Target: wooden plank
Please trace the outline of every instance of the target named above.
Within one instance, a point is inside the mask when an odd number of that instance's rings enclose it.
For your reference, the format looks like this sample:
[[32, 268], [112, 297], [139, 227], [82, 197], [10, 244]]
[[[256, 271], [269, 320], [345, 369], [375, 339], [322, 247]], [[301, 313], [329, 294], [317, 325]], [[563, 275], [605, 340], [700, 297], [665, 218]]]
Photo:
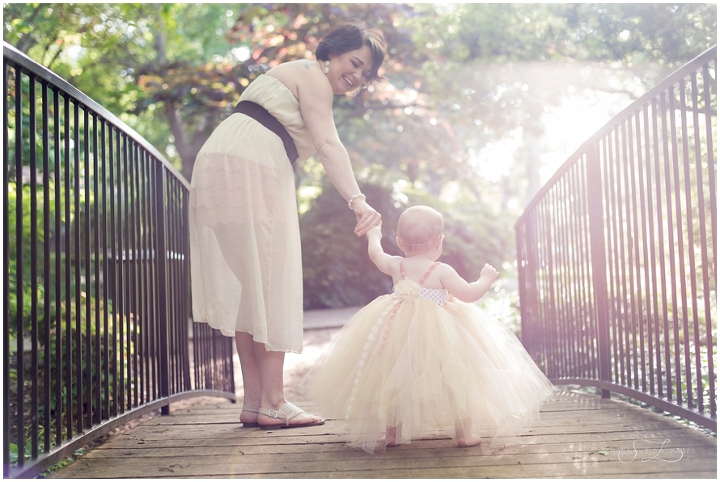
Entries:
[[[341, 471], [365, 469], [370, 459], [374, 469], [380, 470], [401, 469], [416, 469], [462, 467], [507, 466], [541, 464], [566, 464], [587, 466], [596, 463], [615, 465], [619, 467], [634, 463], [638, 469], [648, 466], [645, 462], [640, 465], [641, 459], [611, 457], [598, 453], [585, 454], [581, 461], [580, 454], [567, 453], [553, 454], [525, 454], [497, 456], [485, 455], [472, 450], [472, 457], [459, 457], [449, 460], [441, 455], [430, 457], [388, 457], [384, 454], [367, 455], [363, 453], [351, 458], [345, 457], [328, 458], [323, 454], [300, 454], [294, 458], [284, 455], [270, 455], [248, 456], [244, 454], [237, 454], [233, 456], [208, 456], [192, 460], [185, 460], [183, 464], [175, 457], [170, 456], [160, 459], [145, 459], [142, 465], [131, 459], [113, 462], [114, 469], [131, 476], [160, 475], [165, 471], [171, 470], [178, 475], [203, 475], [267, 473], [283, 470], [310, 473], [319, 469]], [[697, 449], [692, 458], [674, 454], [657, 455], [643, 458], [644, 462], [654, 461], [665, 468], [654, 470], [667, 471], [690, 470], [696, 467], [698, 460], [695, 456], [717, 456], [711, 449]], [[78, 470], [85, 465], [90, 466], [89, 460], [81, 460], [77, 465]], [[91, 473], [93, 477], [102, 475], [104, 469], [100, 468], [100, 474]]]
[[[318, 444], [300, 444], [298, 445], [263, 446], [254, 445], [246, 446], [213, 445], [209, 446], [169, 447], [162, 451], [146, 448], [107, 448], [90, 451], [85, 457], [90, 459], [103, 458], [162, 458], [170, 454], [174, 457], [203, 457], [207, 455], [235, 455], [241, 452], [245, 455], [267, 455], [282, 454], [288, 456], [304, 455], [308, 453], [319, 454]], [[633, 449], [647, 451], [651, 445], [647, 443], [638, 443], [633, 439], [615, 441], [603, 441], [568, 443], [546, 443], [517, 445], [498, 449], [482, 446], [482, 454], [503, 455], [515, 454], [605, 452], [611, 456], [629, 456]], [[447, 450], [456, 448], [450, 439], [443, 440], [425, 440], [413, 442], [410, 446], [402, 446], [386, 452], [386, 457], [408, 457], [407, 451], [412, 450], [412, 456], [427, 457], [436, 455], [441, 449], [446, 457], [458, 457], [465, 456], [464, 450]], [[665, 444], [665, 448], [682, 450], [694, 456], [700, 452], [694, 449], [708, 448], [701, 440], [690, 440], [674, 439]], [[348, 447], [343, 443], [322, 445], [321, 451], [328, 457], [347, 457], [347, 453], [358, 451]], [[716, 447], [709, 448], [712, 453], [716, 453]]]
[[162, 460], [155, 464], [139, 464], [131, 459], [108, 467], [81, 460], [73, 464], [76, 477], [89, 478], [116, 478], [119, 472], [126, 478], [209, 476], [243, 476], [283, 478], [294, 477], [324, 478], [371, 477], [395, 478], [416, 477], [420, 478], [457, 477], [540, 477], [555, 476], [572, 477], [595, 474], [613, 475], [622, 474], [654, 474], [658, 476], [681, 474], [691, 478], [693, 472], [711, 472], [717, 469], [707, 464], [699, 465], [696, 459], [684, 459], [675, 463], [659, 462], [652, 464], [635, 461], [627, 463], [607, 459], [574, 459], [569, 455], [534, 454], [498, 458], [477, 456], [449, 459], [442, 457], [427, 459], [405, 458], [384, 459], [380, 456], [368, 456], [363, 459], [327, 460], [287, 460], [281, 457], [269, 462], [258, 462], [241, 455], [234, 457], [220, 457], [216, 463], [202, 463], [198, 460], [179, 459]]
[[170, 417], [156, 417], [112, 438], [69, 466], [53, 474], [53, 478], [338, 478], [458, 478], [462, 477], [525, 478], [583, 477], [642, 478], [714, 478], [717, 472], [717, 439], [664, 417], [624, 402], [574, 394], [570, 396], [558, 395], [543, 407], [539, 419], [510, 445], [503, 447], [480, 446], [460, 449], [447, 437], [431, 437], [373, 455], [346, 446], [343, 422], [331, 421], [322, 426], [283, 430], [242, 429], [238, 420], [240, 406], [223, 401], [175, 410]]
[[[616, 407], [599, 409], [591, 411], [563, 411], [541, 412], [538, 418], [531, 424], [547, 424], [553, 422], [561, 422], [572, 423], [579, 421], [601, 420], [605, 421], [614, 419], [623, 420], [643, 421], [652, 420], [662, 420], [675, 423], [662, 415], [631, 410], [625, 410]], [[143, 424], [150, 426], [184, 424], [239, 423], [239, 412], [226, 412], [219, 410], [215, 413], [193, 413], [175, 414], [154, 418]]]
[[[402, 451], [388, 450], [384, 453], [374, 456], [383, 460], [431, 459], [441, 456], [445, 458], [467, 458], [469, 453], [474, 457], [483, 457], [510, 460], [514, 457], [547, 456], [572, 456], [573, 460], [582, 457], [584, 461], [592, 460], [603, 461], [609, 460], [627, 463], [637, 460], [649, 461], [653, 460], [675, 463], [684, 459], [692, 459], [693, 463], [701, 459], [716, 459], [717, 452], [714, 448], [704, 447], [687, 447], [677, 448], [673, 446], [661, 447], [654, 445], [642, 444], [634, 446], [630, 444], [622, 449], [606, 447], [596, 443], [592, 448], [588, 447], [571, 449], [557, 445], [537, 447], [532, 452], [518, 449], [499, 452], [489, 451], [483, 448], [470, 452], [465, 449], [450, 447], [439, 449], [415, 449], [411, 451]], [[115, 459], [124, 459], [131, 465], [138, 458], [144, 458], [146, 466], [150, 467], [155, 463], [163, 464], [165, 460], [177, 460], [181, 457], [188, 457], [201, 465], [224, 463], [230, 457], [240, 457], [258, 463], [267, 463], [281, 459], [286, 462], [324, 462], [347, 461], [349, 457], [366, 459], [365, 454], [352, 450], [338, 450], [279, 454], [275, 453], [259, 452], [254, 453], [246, 450], [227, 451], [220, 454], [211, 449], [195, 450], [192, 455], [185, 450], [171, 450], [147, 457], [134, 457], [135, 453], [109, 457]], [[119, 460], [113, 463], [122, 464], [126, 462]], [[94, 456], [88, 456], [87, 460], [98, 458]]]
[[[483, 453], [483, 447], [464, 449], [454, 448], [450, 439], [422, 441], [409, 446], [404, 446], [389, 450], [384, 454], [369, 456], [358, 450], [351, 449], [342, 444], [332, 444], [334, 451], [328, 451], [327, 447], [307, 443], [301, 447], [315, 449], [312, 453], [297, 454], [295, 458], [286, 454], [274, 455], [261, 452], [253, 458], [244, 449], [235, 454], [203, 456], [194, 463], [203, 475], [214, 475], [198, 467], [202, 465], [213, 465], [212, 470], [220, 470], [228, 475], [241, 476], [249, 469], [255, 474], [260, 474], [258, 466], [270, 467], [271, 472], [277, 470], [271, 462], [273, 458], [285, 464], [294, 462], [293, 468], [309, 474], [314, 470], [312, 466], [306, 466], [307, 462], [316, 463], [321, 461], [323, 466], [327, 465], [328, 460], [336, 464], [350, 459], [359, 460], [363, 469], [368, 457], [373, 461], [373, 466], [377, 467], [380, 460], [386, 462], [395, 459], [393, 463], [381, 468], [389, 470], [404, 469], [407, 467], [397, 467], [397, 462], [412, 460], [412, 468], [427, 468], [420, 459], [426, 458], [433, 465], [428, 468], [437, 467], [437, 459], [442, 458], [445, 468], [451, 466], [455, 467], [465, 465], [459, 458], [466, 454], [470, 454], [476, 458], [483, 457], [494, 460], [488, 464], [474, 464], [474, 466], [499, 465], [534, 463], [531, 456], [540, 457], [542, 462], [558, 465], [558, 470], [562, 469], [562, 464], [572, 462], [572, 465], [584, 465], [588, 462], [613, 461], [613, 454], [617, 459], [617, 453], [595, 450], [585, 453], [571, 451], [559, 454], [561, 458], [552, 460], [547, 458], [555, 451], [543, 450], [530, 454], [522, 447], [512, 447], [487, 455]], [[706, 469], [716, 470], [716, 447], [693, 449], [691, 465], [684, 462], [676, 465], [676, 469], [682, 468], [685, 473], [698, 470], [702, 465]], [[161, 468], [163, 472], [171, 470], [175, 476], [188, 476], [197, 474], [180, 472], [189, 458], [183, 454], [176, 459], [168, 459], [168, 454], [157, 454], [164, 464]], [[223, 465], [231, 457], [242, 459], [243, 471], [238, 471]], [[135, 476], [127, 471], [125, 467], [113, 460], [112, 466], [127, 476]], [[84, 471], [83, 477], [102, 477], [103, 475]], [[138, 464], [136, 459], [128, 457], [128, 464], [146, 466], [148, 463]], [[335, 470], [355, 472], [356, 468], [345, 466]], [[425, 445], [432, 443], [433, 449], [421, 450], [421, 442]], [[148, 476], [150, 472], [143, 470], [143, 475]], [[626, 450], [632, 448], [632, 445], [626, 445]], [[455, 456], [455, 460], [450, 460], [451, 456]], [[668, 472], [664, 468], [661, 473]]]
[[[519, 445], [530, 445], [542, 443], [570, 443], [597, 442], [631, 441], [643, 438], [654, 439], [669, 439], [673, 442], [684, 443], [694, 440], [703, 440], [703, 444], [715, 447], [717, 442], [714, 438], [696, 433], [684, 427], [672, 430], [665, 430], [661, 432], [631, 432], [623, 431], [607, 433], [574, 433], [536, 434], [532, 436], [520, 437]], [[216, 433], [206, 433], [203, 439], [203, 445], [210, 446], [234, 446], [238, 447], [255, 446], [270, 446], [279, 447], [303, 444], [317, 445], [344, 444], [345, 438], [339, 435], [314, 436], [297, 433], [291, 436], [281, 437], [248, 437], [239, 436], [221, 437]], [[131, 433], [118, 436], [94, 450], [137, 448], [143, 446], [154, 449], [169, 447], [192, 447], [197, 446], [197, 438], [167, 438], [150, 441]], [[438, 443], [442, 440], [452, 443], [448, 438], [425, 441], [421, 440], [416, 443]]]
[[[296, 443], [290, 440], [300, 437], [306, 439], [315, 437], [317, 442], [326, 441], [330, 442], [346, 435], [343, 429], [329, 429], [313, 432], [298, 432], [298, 429], [266, 431], [243, 429], [230, 424], [218, 424], [209, 426], [205, 425], [151, 427], [139, 426], [129, 434], [120, 437], [128, 439], [132, 438], [145, 443], [156, 442], [161, 442], [170, 438], [174, 441], [186, 440], [195, 441], [199, 437], [206, 438], [211, 426], [214, 440], [223, 441], [268, 438], [271, 434], [276, 443]], [[646, 423], [612, 423], [577, 424], [542, 426], [536, 426], [528, 428], [519, 437], [540, 435], [607, 434], [622, 432], [634, 432], [638, 437], [651, 437], [656, 438], [662, 436], [665, 431], [672, 431], [676, 430], [664, 422], [651, 421]], [[692, 429], [687, 428], [688, 432], [693, 434]]]

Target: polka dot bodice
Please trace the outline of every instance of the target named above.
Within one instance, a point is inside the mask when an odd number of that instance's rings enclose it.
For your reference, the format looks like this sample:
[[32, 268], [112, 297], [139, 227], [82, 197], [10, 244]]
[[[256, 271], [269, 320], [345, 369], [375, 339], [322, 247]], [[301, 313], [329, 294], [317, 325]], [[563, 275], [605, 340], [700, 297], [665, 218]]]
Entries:
[[436, 266], [440, 264], [439, 262], [434, 263], [424, 274], [418, 282], [413, 281], [408, 279], [404, 271], [402, 260], [400, 262], [400, 269], [403, 279], [394, 286], [394, 296], [401, 299], [412, 298], [416, 298], [431, 301], [439, 305], [446, 303], [449, 299], [449, 295], [447, 289], [432, 289], [421, 286]]
[[435, 303], [441, 305], [449, 301], [449, 292], [445, 289], [431, 289], [425, 288], [421, 286], [417, 296], [420, 299], [424, 299]]

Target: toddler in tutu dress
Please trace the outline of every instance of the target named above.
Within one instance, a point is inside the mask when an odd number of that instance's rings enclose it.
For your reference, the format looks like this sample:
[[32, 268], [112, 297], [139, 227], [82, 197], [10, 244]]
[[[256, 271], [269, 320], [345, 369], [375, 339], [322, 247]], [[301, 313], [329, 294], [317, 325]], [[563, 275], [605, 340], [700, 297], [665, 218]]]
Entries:
[[308, 394], [325, 416], [346, 421], [349, 444], [370, 453], [423, 437], [448, 435], [461, 447], [480, 444], [482, 435], [503, 444], [536, 415], [542, 402], [552, 395], [553, 386], [532, 360], [513, 332], [472, 304], [484, 295], [499, 274], [491, 265], [485, 265], [478, 280], [467, 284], [450, 265], [437, 262], [442, 252], [443, 234], [443, 217], [430, 207], [418, 206], [407, 209], [399, 218], [397, 243], [406, 257], [388, 255], [382, 251], [380, 226], [367, 233], [369, 256], [378, 269], [393, 278], [394, 293], [379, 297], [363, 308], [349, 320], [310, 372]]

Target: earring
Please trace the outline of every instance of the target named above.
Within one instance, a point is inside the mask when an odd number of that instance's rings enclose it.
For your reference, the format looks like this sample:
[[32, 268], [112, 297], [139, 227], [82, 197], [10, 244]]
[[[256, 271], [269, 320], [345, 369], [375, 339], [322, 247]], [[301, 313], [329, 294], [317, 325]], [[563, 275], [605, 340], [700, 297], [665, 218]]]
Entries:
[[326, 75], [329, 71], [329, 68], [330, 60], [326, 60], [324, 65], [324, 72]]

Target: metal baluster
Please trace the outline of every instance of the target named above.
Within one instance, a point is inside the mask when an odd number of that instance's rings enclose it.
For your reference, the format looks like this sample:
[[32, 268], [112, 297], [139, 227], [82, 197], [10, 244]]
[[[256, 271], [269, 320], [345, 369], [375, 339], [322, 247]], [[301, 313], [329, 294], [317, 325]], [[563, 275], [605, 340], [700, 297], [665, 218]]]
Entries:
[[[608, 135], [606, 155], [607, 171], [606, 182], [603, 186], [607, 188], [608, 216], [609, 223], [608, 230], [611, 243], [607, 250], [608, 256], [612, 256], [612, 273], [609, 286], [610, 292], [611, 317], [608, 321], [612, 329], [613, 365], [614, 381], [625, 385], [625, 359], [623, 337], [625, 331], [622, 319], [624, 311], [620, 306], [624, 297], [622, 291], [622, 253], [621, 249], [622, 229], [620, 210], [621, 201], [618, 194], [617, 183], [618, 176], [615, 171], [620, 158], [619, 147], [620, 142], [617, 128]], [[601, 218], [596, 222], [601, 222]]]
[[[703, 162], [701, 150], [702, 142], [700, 132], [700, 108], [699, 104], [700, 98], [696, 77], [702, 73], [698, 72], [691, 75], [691, 85], [693, 104], [692, 108], [693, 114], [693, 127], [694, 153], [697, 193], [697, 204], [701, 266], [705, 267], [709, 266], [706, 240], [707, 238], [706, 227], [703, 170]], [[705, 412], [701, 358], [704, 347], [700, 340], [700, 321], [698, 315], [700, 309], [697, 304], [696, 281], [697, 273], [692, 277], [693, 287], [693, 326], [695, 350], [695, 366], [697, 385], [697, 407], [700, 413]], [[709, 279], [708, 269], [702, 269], [702, 296], [704, 300], [704, 314], [706, 318], [711, 317]], [[704, 118], [706, 123], [711, 122], [709, 118]], [[695, 242], [691, 242], [688, 246], [693, 246]]]
[[[122, 400], [119, 384], [118, 357], [122, 352], [119, 348], [119, 337], [123, 336], [118, 330], [118, 325], [121, 325], [122, 304], [121, 291], [121, 249], [118, 248], [121, 236], [117, 227], [121, 215], [120, 202], [115, 195], [118, 187], [115, 175], [117, 165], [119, 170], [119, 133], [109, 126], [108, 131], [108, 166], [110, 201], [110, 244], [109, 269], [110, 277], [108, 281], [112, 300], [112, 311], [110, 315], [112, 322], [112, 357], [109, 362], [112, 375], [112, 406], [109, 416], [113, 417], [119, 414], [118, 399]], [[113, 143], [114, 134], [118, 141]], [[108, 252], [106, 247], [106, 259]]]
[[578, 221], [576, 233], [576, 240], [578, 252], [579, 274], [579, 295], [582, 302], [579, 306], [579, 317], [582, 321], [582, 329], [584, 333], [584, 348], [585, 352], [583, 378], [597, 378], [595, 352], [593, 340], [595, 332], [588, 309], [591, 305], [590, 294], [588, 288], [590, 284], [589, 262], [589, 241], [587, 237], [588, 226], [587, 207], [587, 194], [584, 182], [584, 174], [587, 168], [587, 154], [583, 153], [577, 167], [573, 172], [573, 181], [577, 198], [575, 203], [575, 215]]
[[[657, 206], [657, 244], [652, 242], [651, 251], [654, 260], [653, 265], [654, 301], [657, 320], [655, 332], [658, 397], [665, 397], [666, 390], [662, 378], [663, 373], [667, 374], [667, 368], [664, 363], [667, 359], [667, 337], [663, 337], [666, 343], [664, 347], [665, 351], [661, 351], [660, 334], [662, 327], [667, 333], [667, 312], [664, 306], [658, 307], [658, 303], [664, 303], [666, 299], [664, 251], [664, 239], [662, 231], [663, 212], [661, 174], [661, 165], [660, 161], [663, 144], [658, 131], [658, 116], [662, 114], [662, 106], [658, 106], [662, 100], [662, 93], [658, 99], [653, 99], [652, 106], [654, 153], [653, 163], [655, 176], [654, 182], [655, 188], [655, 203], [649, 197], [648, 206]], [[657, 296], [657, 274], [654, 268], [657, 264], [660, 268], [660, 297]], [[652, 217], [650, 223], [652, 238], [655, 232]], [[657, 255], [653, 248], [657, 245]], [[661, 315], [663, 323], [661, 327]]]
[[[710, 90], [714, 84], [710, 79], [709, 68], [707, 64], [703, 66], [703, 94], [706, 131], [706, 140], [708, 175], [710, 201], [709, 206], [711, 213], [710, 219], [712, 244], [708, 257], [710, 272], [716, 274], [717, 225], [716, 227], [717, 212], [715, 182], [715, 167], [713, 135], [715, 131], [712, 127], [713, 112], [711, 108]], [[710, 416], [716, 417], [715, 375], [714, 370], [712, 317], [714, 313], [710, 308], [709, 300], [710, 290], [705, 295], [706, 304], [705, 319], [705, 333], [707, 350], [710, 410]], [[713, 278], [715, 290], [717, 290], [716, 282]], [[707, 270], [704, 275], [707, 276]]]
[[[166, 293], [167, 287], [167, 281], [166, 256], [167, 250], [165, 220], [165, 206], [166, 186], [164, 174], [165, 170], [159, 162], [156, 166], [155, 179], [155, 207], [158, 225], [156, 230], [155, 249], [161, 254], [158, 258], [158, 282], [159, 322], [161, 341], [160, 345], [161, 383], [161, 397], [166, 397], [170, 394], [168, 373], [169, 365], [168, 342], [168, 318]], [[169, 414], [169, 405], [162, 408], [162, 414]]]
[[[685, 267], [687, 262], [691, 275], [691, 292], [694, 300], [696, 300], [695, 265], [693, 238], [693, 211], [691, 197], [689, 155], [687, 112], [685, 92], [687, 84], [684, 78], [679, 87], [679, 98], [681, 117], [681, 134], [683, 158], [683, 175], [686, 205], [685, 216], [680, 217], [686, 219], [687, 227], [687, 239], [688, 257], [686, 261], [683, 251], [683, 246], [685, 239], [682, 229], [682, 223], [678, 223], [678, 235], [680, 252], [679, 259], [681, 298], [683, 330], [685, 375], [686, 389], [686, 400], [689, 408], [694, 408], [692, 369], [690, 354], [690, 339], [689, 316], [687, 299], [688, 297]], [[676, 200], [678, 209], [681, 205], [680, 192], [681, 184], [678, 178]], [[678, 161], [675, 168], [677, 173], [679, 169]]]
[[[3, 88], [3, 127], [3, 146], [4, 150], [3, 163], [3, 201], [4, 211], [2, 219], [3, 227], [3, 264], [6, 268], [3, 272], [3, 300], [10, 300], [10, 281], [9, 277], [10, 267], [9, 190], [10, 182], [9, 178], [11, 162], [9, 144], [9, 105], [8, 98], [9, 94], [8, 87], [10, 76], [8, 63], [3, 62], [4, 77]], [[10, 353], [10, 321], [9, 303], [3, 302], [3, 396], [6, 401], [3, 405], [3, 448], [3, 477], [9, 477], [10, 457], [10, 429], [11, 424], [10, 415], [10, 364], [11, 360]]]
[[36, 90], [35, 75], [29, 74], [29, 97], [28, 101], [29, 119], [29, 130], [28, 137], [30, 152], [29, 158], [30, 190], [30, 240], [29, 238], [31, 269], [31, 326], [29, 334], [31, 338], [31, 375], [30, 379], [31, 389], [30, 424], [31, 454], [32, 459], [36, 459], [38, 455], [38, 433], [39, 429], [38, 420], [38, 380], [37, 376], [38, 370], [39, 347], [38, 304], [38, 216], [37, 195], [37, 133]]
[[23, 129], [19, 126], [23, 126], [22, 87], [22, 74], [21, 70], [16, 70], [15, 87], [15, 105], [16, 127], [15, 143], [16, 201], [16, 224], [15, 228], [16, 242], [16, 297], [18, 310], [16, 316], [17, 346], [16, 354], [17, 376], [17, 417], [16, 424], [18, 436], [17, 442], [18, 458], [18, 466], [23, 467], [25, 450], [24, 395], [25, 376], [24, 369], [24, 340], [25, 336], [23, 315], [24, 297], [24, 281], [22, 268], [24, 264], [23, 249], [24, 244], [23, 239], [23, 161], [22, 157], [23, 145]]
[[[670, 254], [670, 262], [672, 302], [673, 328], [674, 354], [675, 367], [674, 368], [676, 399], [679, 405], [683, 402], [682, 383], [682, 370], [680, 357], [679, 322], [680, 315], [678, 311], [678, 296], [677, 289], [678, 279], [676, 269], [676, 260], [678, 265], [678, 269], [682, 272], [683, 245], [682, 238], [682, 216], [680, 207], [679, 176], [679, 159], [677, 141], [676, 114], [674, 86], [670, 86], [669, 95], [669, 110], [670, 128], [669, 135], [672, 151], [672, 158], [667, 160], [671, 163], [667, 167], [666, 177], [667, 183], [666, 187], [669, 191], [674, 186], [674, 193], [676, 220], [672, 225], [670, 221], [671, 215], [668, 216], [668, 230]], [[668, 214], [672, 208], [670, 203], [671, 195], [668, 190]], [[672, 228], [677, 226], [677, 240], [673, 237]], [[675, 253], [675, 241], [677, 241], [678, 252], [677, 259]], [[670, 175], [673, 175], [672, 181]]]
[[101, 306], [102, 297], [100, 289], [100, 253], [99, 242], [101, 228], [99, 210], [101, 199], [99, 184], [99, 169], [98, 160], [99, 156], [98, 147], [98, 135], [97, 116], [92, 114], [92, 157], [93, 205], [92, 222], [93, 229], [89, 231], [93, 238], [93, 255], [89, 257], [94, 268], [94, 288], [93, 292], [95, 301], [95, 322], [94, 353], [95, 377], [92, 395], [96, 396], [94, 402], [91, 406], [91, 425], [102, 422], [102, 382], [101, 377], [102, 373], [101, 354], [102, 349], [101, 338]]
[[[100, 140], [101, 164], [100, 170], [102, 177], [102, 185], [99, 194], [102, 199], [101, 229], [102, 247], [98, 254], [102, 257], [102, 302], [103, 308], [102, 323], [103, 331], [102, 342], [102, 373], [103, 377], [102, 392], [103, 396], [99, 402], [99, 408], [102, 401], [101, 420], [110, 419], [110, 401], [114, 394], [110, 390], [110, 367], [111, 361], [110, 354], [109, 321], [110, 317], [109, 302], [109, 292], [111, 283], [108, 259], [108, 219], [107, 214], [108, 204], [107, 189], [108, 179], [107, 175], [108, 171], [107, 158], [108, 152], [106, 122], [101, 120]], [[97, 372], [101, 371], [99, 366]]]
[[62, 224], [61, 213], [63, 209], [61, 191], [68, 186], [62, 181], [61, 166], [61, 147], [62, 143], [61, 134], [59, 91], [53, 88], [53, 113], [54, 135], [54, 174], [55, 196], [55, 300], [56, 307], [55, 316], [55, 333], [56, 337], [55, 356], [56, 375], [55, 380], [55, 394], [54, 392], [56, 410], [55, 421], [55, 437], [56, 445], [60, 445], [63, 439], [64, 408], [62, 391], [63, 383], [63, 362], [68, 357], [63, 357], [63, 338], [62, 323], [63, 319], [62, 298], [62, 259], [64, 251], [63, 247]]
[[[663, 219], [661, 207], [662, 205], [660, 195], [661, 184], [658, 178], [658, 208], [659, 214], [658, 225], [660, 245], [659, 251], [660, 255], [662, 297], [661, 298], [663, 318], [665, 357], [664, 362], [666, 399], [671, 402], [673, 398], [672, 374], [670, 350], [670, 333], [669, 322], [666, 303], [667, 299], [666, 273], [665, 268], [667, 259], [663, 247], [663, 241], [665, 236], [662, 226]], [[670, 154], [667, 145], [668, 134], [665, 92], [660, 94], [661, 133], [660, 144], [663, 154], [666, 192], [667, 202], [666, 211], [667, 217], [668, 235], [672, 236], [672, 212], [670, 208], [670, 187], [668, 183], [669, 159]], [[673, 257], [672, 239], [668, 240], [671, 260]], [[660, 166], [659, 164], [658, 174], [659, 176]]]
[[49, 113], [47, 83], [41, 81], [41, 96], [42, 140], [43, 154], [42, 158], [43, 170], [42, 184], [43, 188], [43, 274], [42, 278], [44, 290], [43, 309], [43, 340], [44, 346], [43, 369], [44, 374], [43, 381], [43, 427], [44, 445], [43, 452], [49, 452], [51, 447], [51, 420], [50, 416], [52, 375], [51, 370], [51, 295], [52, 287], [50, 266], [51, 250], [51, 239], [50, 220], [51, 216], [50, 193], [50, 176], [49, 153], [50, 144], [49, 137]]
[[122, 134], [122, 168], [123, 176], [121, 184], [123, 195], [123, 223], [122, 231], [123, 246], [121, 251], [122, 263], [124, 267], [122, 289], [124, 294], [123, 301], [124, 316], [122, 320], [122, 327], [124, 332], [122, 357], [124, 365], [123, 373], [125, 378], [123, 386], [126, 392], [124, 400], [126, 410], [130, 410], [133, 406], [132, 399], [133, 395], [132, 364], [131, 352], [132, 348], [131, 338], [132, 334], [132, 299], [131, 290], [133, 278], [132, 273], [133, 254], [130, 242], [131, 221], [130, 200], [131, 195], [130, 174], [130, 151], [127, 137]]
[[[598, 338], [598, 352], [600, 381], [607, 382], [611, 381], [610, 334], [608, 319], [609, 310], [607, 304], [608, 299], [607, 290], [605, 243], [602, 220], [603, 216], [602, 199], [603, 201], [602, 183], [598, 182], [602, 178], [602, 174], [599, 149], [597, 145], [589, 148], [587, 167], [588, 205], [593, 274], [594, 299]], [[609, 398], [610, 392], [604, 388], [601, 392], [602, 398]]]
[[65, 339], [66, 369], [65, 385], [66, 401], [65, 407], [66, 425], [66, 439], [72, 439], [74, 432], [74, 401], [72, 396], [74, 383], [72, 365], [74, 359], [72, 346], [74, 341], [72, 330], [73, 301], [72, 296], [72, 272], [73, 258], [72, 254], [73, 246], [71, 212], [72, 200], [71, 196], [74, 176], [73, 175], [70, 153], [71, 130], [70, 111], [70, 102], [69, 97], [65, 95], [63, 112], [65, 129], [64, 156], [65, 175], [64, 179], [65, 197], [64, 207], [65, 211], [65, 248], [64, 252], [65, 292], [65, 327], [66, 335]]
[[[636, 198], [635, 177], [634, 172], [633, 139], [631, 119], [627, 119], [623, 127], [623, 170], [625, 191], [624, 196], [625, 213], [627, 226], [627, 246], [628, 250], [627, 269], [629, 276], [624, 278], [624, 285], [628, 286], [628, 293], [630, 301], [629, 322], [629, 329], [626, 335], [627, 345], [629, 349], [628, 358], [628, 379], [632, 381], [633, 388], [639, 389], [637, 342], [638, 305], [636, 303], [636, 296], [639, 290], [635, 281], [636, 277], [635, 269], [638, 257], [637, 241]], [[632, 367], [632, 376], [630, 371]]]
[[85, 333], [84, 337], [85, 355], [88, 370], [86, 388], [83, 392], [87, 397], [80, 396], [81, 400], [86, 397], [87, 411], [87, 428], [92, 427], [93, 413], [93, 384], [92, 369], [93, 359], [92, 352], [93, 348], [92, 323], [93, 318], [92, 301], [92, 277], [91, 264], [92, 264], [90, 239], [91, 235], [91, 219], [90, 214], [91, 210], [90, 173], [90, 162], [89, 146], [90, 142], [89, 127], [89, 114], [87, 106], [83, 106], [83, 136], [84, 154], [83, 165], [84, 169], [83, 182], [83, 191], [85, 199], [84, 219], [85, 223], [83, 233], [84, 246], [83, 261], [80, 265], [85, 267]]
[[[635, 119], [637, 128], [637, 150], [638, 162], [637, 167], [641, 218], [640, 223], [641, 231], [639, 245], [642, 251], [643, 294], [645, 310], [645, 321], [641, 326], [642, 381], [642, 390], [654, 393], [654, 375], [653, 356], [654, 352], [653, 341], [653, 315], [650, 304], [653, 294], [651, 290], [650, 273], [651, 266], [648, 249], [652, 249], [651, 243], [648, 239], [648, 219], [652, 216], [647, 212], [653, 208], [646, 206], [646, 190], [649, 192], [649, 170], [647, 170], [648, 184], [646, 189], [646, 170], [643, 166], [649, 160], [649, 141], [648, 137], [649, 131], [647, 111], [648, 106], [644, 105], [642, 111], [643, 116], [641, 121], [640, 112], [636, 113]], [[647, 360], [645, 346], [645, 335], [647, 339]], [[641, 257], [638, 253], [638, 263]]]

